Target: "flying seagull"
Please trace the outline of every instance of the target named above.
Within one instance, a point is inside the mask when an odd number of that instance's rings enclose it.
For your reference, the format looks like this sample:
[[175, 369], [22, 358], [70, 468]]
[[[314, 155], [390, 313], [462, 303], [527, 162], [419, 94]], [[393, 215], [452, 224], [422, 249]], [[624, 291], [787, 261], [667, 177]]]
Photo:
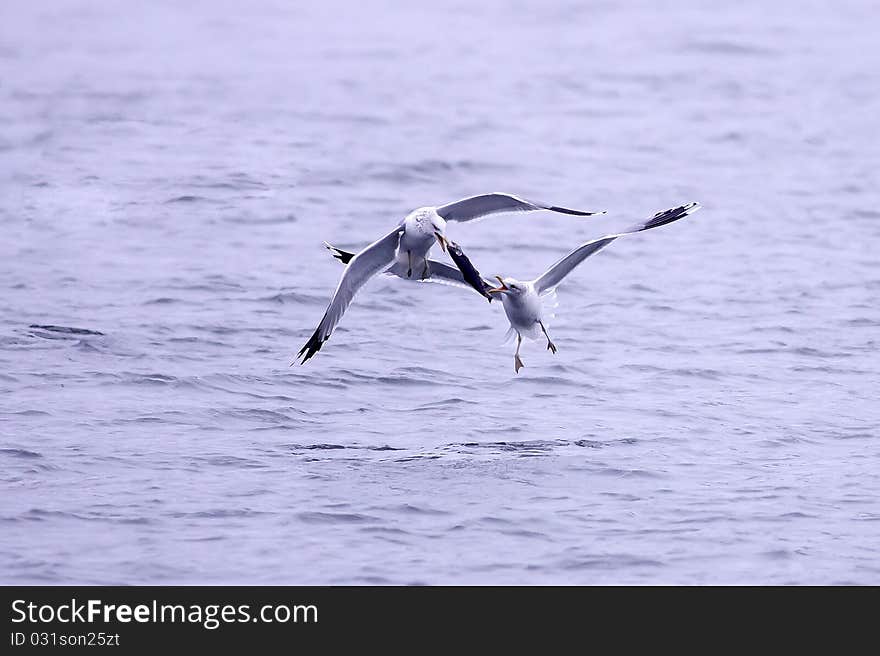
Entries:
[[[505, 193], [491, 193], [467, 198], [438, 207], [422, 207], [411, 212], [391, 231], [359, 252], [348, 262], [324, 315], [313, 334], [297, 354], [303, 364], [316, 354], [330, 336], [357, 292], [369, 279], [383, 271], [406, 278], [426, 280], [433, 275], [441, 279], [445, 271], [438, 271], [434, 263], [429, 264], [427, 257], [436, 240], [445, 251], [446, 245], [445, 230], [447, 222], [467, 222], [497, 213], [545, 210], [580, 216], [590, 216], [598, 213], [577, 210], [531, 201]], [[459, 280], [465, 279], [456, 270]]]
[[548, 333], [544, 316], [541, 297], [552, 293], [565, 277], [587, 258], [596, 253], [620, 237], [655, 228], [674, 222], [698, 210], [700, 205], [694, 202], [658, 213], [648, 220], [630, 227], [619, 233], [607, 235], [585, 243], [557, 262], [536, 279], [524, 282], [510, 277], [504, 278], [497, 276], [500, 286], [487, 290], [489, 294], [501, 294], [504, 309], [510, 324], [511, 333], [515, 332], [517, 336], [517, 345], [515, 355], [515, 370], [516, 374], [524, 366], [519, 356], [523, 334], [533, 339], [539, 337], [539, 329], [547, 339], [547, 349], [555, 354], [557, 350]]

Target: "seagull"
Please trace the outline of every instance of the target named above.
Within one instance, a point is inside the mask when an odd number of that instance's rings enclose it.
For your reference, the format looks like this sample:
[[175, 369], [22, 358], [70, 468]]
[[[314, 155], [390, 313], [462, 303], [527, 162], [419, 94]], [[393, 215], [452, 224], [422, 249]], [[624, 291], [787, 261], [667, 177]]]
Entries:
[[486, 290], [490, 294], [501, 294], [503, 306], [510, 324], [509, 334], [517, 333], [517, 343], [514, 365], [516, 374], [524, 365], [519, 355], [523, 334], [535, 340], [539, 335], [539, 329], [547, 339], [547, 347], [554, 355], [558, 349], [549, 337], [543, 312], [542, 297], [550, 296], [565, 277], [587, 258], [601, 250], [620, 237], [655, 228], [674, 222], [696, 211], [701, 207], [698, 203], [693, 202], [685, 205], [657, 213], [651, 219], [635, 225], [621, 232], [604, 236], [585, 243], [558, 261], [539, 277], [533, 280], [523, 282], [511, 277], [504, 278], [496, 276], [500, 286]]
[[437, 207], [422, 207], [411, 212], [391, 231], [356, 254], [349, 260], [323, 317], [312, 335], [297, 355], [302, 365], [316, 354], [330, 336], [359, 289], [371, 278], [383, 271], [412, 280], [415, 272], [420, 280], [426, 281], [433, 277], [454, 284], [463, 282], [464, 278], [458, 270], [447, 265], [440, 267], [433, 261], [429, 263], [428, 255], [436, 240], [445, 252], [446, 246], [445, 230], [447, 222], [468, 222], [498, 213], [544, 210], [579, 216], [589, 216], [597, 214], [528, 200], [509, 194], [497, 192], [470, 197]]

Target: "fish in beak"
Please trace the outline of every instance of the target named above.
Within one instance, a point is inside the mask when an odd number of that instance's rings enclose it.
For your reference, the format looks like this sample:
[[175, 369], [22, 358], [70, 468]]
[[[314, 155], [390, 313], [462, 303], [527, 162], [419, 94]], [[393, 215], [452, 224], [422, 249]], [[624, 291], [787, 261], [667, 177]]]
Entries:
[[444, 253], [447, 252], [447, 240], [439, 231], [435, 231], [435, 236], [440, 246]]
[[502, 293], [507, 292], [509, 288], [505, 284], [500, 276], [496, 275], [495, 278], [500, 282], [500, 286], [496, 288], [491, 288], [486, 290], [487, 293]]

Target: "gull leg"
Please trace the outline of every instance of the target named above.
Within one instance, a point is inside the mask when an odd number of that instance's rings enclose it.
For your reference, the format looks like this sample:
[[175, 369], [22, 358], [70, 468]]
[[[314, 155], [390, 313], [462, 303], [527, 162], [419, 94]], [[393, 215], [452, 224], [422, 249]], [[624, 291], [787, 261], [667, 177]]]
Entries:
[[554, 343], [550, 339], [549, 335], [547, 332], [545, 327], [541, 321], [538, 321], [539, 324], [548, 341], [547, 348], [549, 350], [554, 354], [557, 352], [557, 348]]
[[424, 264], [424, 268], [421, 275], [421, 279], [423, 280], [427, 279], [430, 275], [430, 269], [427, 257]]
[[407, 251], [408, 261], [408, 265], [407, 278], [411, 278], [412, 276], [412, 254], [410, 250]]
[[518, 373], [520, 369], [524, 367], [524, 365], [519, 355], [522, 339], [521, 335], [517, 331], [517, 346], [515, 354], [515, 372]]

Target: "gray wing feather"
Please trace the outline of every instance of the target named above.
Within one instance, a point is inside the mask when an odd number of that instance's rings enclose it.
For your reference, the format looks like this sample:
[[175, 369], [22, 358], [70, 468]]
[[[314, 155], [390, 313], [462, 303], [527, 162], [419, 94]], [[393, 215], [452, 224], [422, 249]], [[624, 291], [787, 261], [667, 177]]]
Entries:
[[567, 275], [585, 259], [601, 250], [617, 239], [618, 235], [607, 236], [585, 243], [557, 262], [533, 282], [536, 292], [540, 294], [557, 286], [562, 280]]
[[536, 292], [540, 293], [554, 288], [575, 268], [587, 258], [601, 250], [620, 237], [662, 226], [678, 220], [696, 211], [701, 207], [698, 203], [690, 203], [685, 205], [657, 213], [651, 219], [632, 226], [617, 234], [607, 235], [585, 243], [558, 261], [533, 282]]
[[[431, 282], [461, 287], [477, 292], [468, 282], [464, 280], [463, 276], [459, 269], [438, 261], [433, 260], [429, 260], [430, 272], [429, 277], [423, 282]], [[490, 281], [484, 281], [487, 285], [491, 285]]]
[[[395, 263], [384, 273], [414, 282], [435, 283], [464, 288], [476, 291], [464, 278], [459, 269], [439, 261], [431, 259], [428, 260], [429, 268], [429, 276], [424, 279], [415, 279], [406, 277], [406, 268], [405, 264]], [[485, 281], [487, 285], [491, 285], [490, 281]]]
[[[407, 278], [405, 274], [406, 266], [399, 263], [392, 264], [384, 273], [388, 275], [399, 277], [416, 282], [437, 283], [474, 290], [472, 286], [465, 281], [459, 269], [436, 260], [428, 260], [430, 275], [424, 280]], [[347, 263], [354, 257], [354, 253], [340, 249], [325, 242], [325, 246], [336, 259], [340, 260], [343, 264]], [[490, 281], [484, 280], [487, 285], [491, 285]]]
[[529, 200], [506, 193], [495, 192], [471, 197], [441, 206], [436, 209], [437, 213], [447, 221], [456, 221], [460, 222], [469, 221], [490, 215], [495, 213], [546, 210], [568, 214], [583, 216], [589, 216], [597, 213], [570, 209]]
[[338, 285], [321, 321], [311, 337], [297, 355], [302, 358], [302, 365], [315, 354], [330, 336], [357, 292], [369, 279], [389, 266], [395, 259], [401, 231], [400, 227], [396, 227], [392, 232], [368, 246], [352, 258], [346, 266]]

